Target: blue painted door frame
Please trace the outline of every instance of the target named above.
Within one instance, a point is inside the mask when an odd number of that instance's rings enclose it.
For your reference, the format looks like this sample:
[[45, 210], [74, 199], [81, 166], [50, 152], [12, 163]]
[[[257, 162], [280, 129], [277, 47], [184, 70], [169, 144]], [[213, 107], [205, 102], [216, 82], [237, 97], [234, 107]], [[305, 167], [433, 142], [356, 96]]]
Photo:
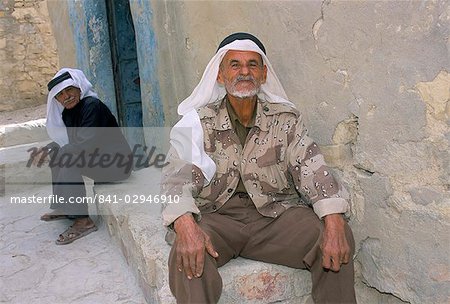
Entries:
[[140, 84], [139, 69], [137, 56], [135, 32], [129, 2], [129, 0], [106, 0], [106, 6], [109, 28], [109, 39], [111, 47], [111, 58], [113, 69], [115, 88], [116, 101], [118, 112], [119, 121], [124, 130], [125, 135], [136, 154], [143, 154], [145, 145], [144, 140], [142, 117], [142, 108]]
[[81, 69], [92, 83], [95, 90], [102, 101], [109, 107], [113, 114], [117, 117], [117, 110], [114, 86], [113, 71], [112, 71], [110, 47], [105, 2], [96, 0], [86, 0], [82, 1], [67, 1], [71, 26], [73, 30], [77, 64], [76, 68]]
[[106, 4], [108, 19], [113, 71], [115, 86], [116, 100], [119, 118], [122, 126], [129, 127], [142, 127], [142, 109], [140, 85], [135, 36], [135, 32], [129, 4], [129, 0], [106, 0]]
[[[159, 83], [157, 65], [157, 43], [153, 27], [153, 12], [150, 0], [82, 0], [84, 1], [67, 1], [71, 25], [74, 33], [74, 43], [76, 51], [77, 67], [83, 70], [92, 83], [101, 100], [108, 106], [124, 128], [124, 132], [131, 145], [153, 146], [157, 144], [154, 138], [159, 131], [151, 127], [163, 127], [165, 123], [163, 107], [159, 92]], [[110, 28], [108, 14], [107, 1], [115, 7], [111, 10], [116, 22], [113, 36], [110, 40]], [[130, 43], [134, 38], [135, 44]], [[140, 153], [145, 153], [145, 149]]]

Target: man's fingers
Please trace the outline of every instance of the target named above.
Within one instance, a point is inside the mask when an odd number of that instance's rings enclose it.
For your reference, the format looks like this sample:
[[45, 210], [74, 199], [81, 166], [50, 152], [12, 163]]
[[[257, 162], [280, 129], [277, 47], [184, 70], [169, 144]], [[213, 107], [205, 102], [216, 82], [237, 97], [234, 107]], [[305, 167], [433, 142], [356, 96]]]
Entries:
[[330, 269], [333, 271], [338, 272], [340, 269], [341, 264], [340, 261], [340, 257], [337, 255], [331, 257], [331, 262], [332, 264]]
[[212, 255], [216, 257], [218, 255], [213, 248], [208, 235], [194, 222], [190, 222], [190, 218], [181, 216], [175, 223], [175, 230], [179, 230], [177, 233], [177, 266], [179, 270], [178, 254], [181, 258], [182, 269], [189, 280], [195, 277], [200, 277], [203, 273], [205, 254], [205, 249]]
[[30, 152], [30, 157], [34, 157], [41, 153], [42, 153], [43, 149], [41, 148], [31, 148], [26, 151], [29, 152]]
[[42, 151], [39, 155], [39, 160], [37, 166], [40, 167], [45, 163], [46, 159], [48, 154], [47, 151]]
[[204, 251], [201, 251], [201, 253], [197, 254], [196, 259], [196, 266], [194, 274], [195, 274], [195, 277], [199, 277], [202, 275], [204, 264], [205, 254], [204, 256]]
[[188, 279], [192, 279], [193, 278], [193, 274], [192, 274], [189, 255], [182, 255], [182, 260], [184, 273], [185, 273]]
[[39, 150], [34, 147], [33, 147], [27, 150], [26, 151], [26, 152], [30, 152], [30, 157], [34, 157], [34, 156], [37, 152]]
[[[190, 278], [195, 277], [196, 275], [196, 263], [198, 252], [197, 255], [194, 251], [194, 253], [189, 254], [189, 260], [190, 274], [191, 272]], [[189, 279], [189, 276], [188, 277]]]
[[182, 257], [181, 253], [177, 252], [176, 258], [176, 262], [177, 268], [180, 272], [183, 271], [183, 266]]
[[44, 163], [47, 157], [48, 153], [40, 149], [35, 152], [32, 152], [30, 156], [32, 159], [32, 164], [39, 167]]
[[38, 165], [40, 161], [41, 155], [42, 152], [39, 152], [33, 156], [33, 159], [32, 164], [36, 166]]
[[183, 271], [188, 278], [188, 279], [192, 279], [193, 275], [192, 274], [189, 255], [188, 251], [181, 245], [177, 243], [176, 244], [177, 248], [176, 249], [177, 254], [176, 255], [176, 263], [178, 271]]
[[209, 238], [205, 239], [205, 246], [208, 253], [209, 254], [215, 258], [217, 258], [219, 255], [215, 250]]
[[330, 217], [325, 223], [325, 228], [323, 236], [323, 240], [320, 247], [322, 251], [323, 255], [323, 263], [322, 261], [323, 268], [338, 272], [343, 264], [349, 263], [351, 256], [351, 249], [348, 244], [345, 233], [345, 222], [343, 222], [343, 218], [341, 216], [337, 217]]
[[330, 269], [332, 265], [331, 264], [331, 256], [329, 254], [325, 254], [325, 252], [322, 258], [322, 264], [323, 268], [328, 269]]
[[340, 270], [341, 263], [342, 264], [343, 264], [342, 260], [344, 258], [342, 254], [338, 253], [329, 253], [325, 251], [323, 254], [323, 260], [322, 264], [323, 268], [328, 269], [329, 269], [336, 272]]
[[346, 251], [342, 259], [342, 260], [341, 264], [345, 264], [349, 263], [350, 257], [350, 250], [349, 250], [347, 251]]

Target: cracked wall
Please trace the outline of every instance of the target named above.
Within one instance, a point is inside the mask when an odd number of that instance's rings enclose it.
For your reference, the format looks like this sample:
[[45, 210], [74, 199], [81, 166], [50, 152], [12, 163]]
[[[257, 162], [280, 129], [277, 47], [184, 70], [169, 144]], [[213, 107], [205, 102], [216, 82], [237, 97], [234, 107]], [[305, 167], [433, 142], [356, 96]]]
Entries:
[[58, 69], [58, 60], [55, 40], [52, 34], [47, 8], [47, 0], [2, 0], [0, 4], [0, 64], [1, 68], [0, 79], [0, 111], [9, 111], [46, 103], [47, 83]]
[[448, 39], [450, 21], [448, 1], [325, 1], [204, 2], [152, 1], [154, 26], [157, 40], [161, 94], [168, 123], [172, 124], [177, 120], [176, 109], [179, 102], [188, 96], [200, 79], [204, 69], [220, 41], [228, 34], [238, 31], [249, 31], [258, 36], [266, 46], [269, 57], [289, 97], [303, 113], [312, 136], [321, 146], [328, 161], [349, 189], [352, 197], [352, 213], [350, 222], [358, 245], [356, 259], [358, 271], [357, 281], [393, 296], [387, 299], [370, 289], [364, 296], [369, 301], [404, 301], [414, 303], [442, 303], [450, 301], [449, 243], [450, 220], [449, 97], [450, 88]]

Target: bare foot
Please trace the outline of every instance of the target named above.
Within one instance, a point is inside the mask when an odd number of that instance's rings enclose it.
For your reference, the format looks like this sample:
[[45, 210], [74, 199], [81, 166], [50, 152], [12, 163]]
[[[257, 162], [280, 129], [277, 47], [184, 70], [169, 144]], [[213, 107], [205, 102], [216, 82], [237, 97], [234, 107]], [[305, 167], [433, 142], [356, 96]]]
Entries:
[[56, 220], [67, 219], [68, 217], [68, 216], [64, 214], [57, 210], [54, 211], [50, 213], [47, 213], [41, 216], [40, 219], [43, 221], [52, 221]]
[[72, 226], [72, 227], [77, 228], [90, 228], [94, 226], [95, 226], [95, 224], [90, 217], [87, 217], [83, 218], [76, 218]]
[[78, 239], [90, 233], [98, 230], [93, 221], [88, 217], [84, 218], [79, 218], [75, 219], [74, 224], [61, 234], [60, 234], [58, 239], [56, 240], [56, 244], [59, 245], [69, 244]]

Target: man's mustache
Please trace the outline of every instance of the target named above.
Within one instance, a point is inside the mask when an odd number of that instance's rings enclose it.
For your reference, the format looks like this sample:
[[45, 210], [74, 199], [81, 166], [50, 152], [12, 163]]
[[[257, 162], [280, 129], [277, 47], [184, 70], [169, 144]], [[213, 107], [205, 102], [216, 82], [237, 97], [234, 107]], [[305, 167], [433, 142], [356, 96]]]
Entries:
[[62, 102], [63, 104], [64, 105], [65, 105], [73, 101], [75, 98], [73, 95], [72, 97], [71, 97], [67, 99]]
[[256, 82], [253, 76], [250, 75], [246, 76], [239, 75], [233, 82], [233, 85], [236, 85], [238, 82], [243, 81], [251, 81], [255, 86], [256, 84]]

